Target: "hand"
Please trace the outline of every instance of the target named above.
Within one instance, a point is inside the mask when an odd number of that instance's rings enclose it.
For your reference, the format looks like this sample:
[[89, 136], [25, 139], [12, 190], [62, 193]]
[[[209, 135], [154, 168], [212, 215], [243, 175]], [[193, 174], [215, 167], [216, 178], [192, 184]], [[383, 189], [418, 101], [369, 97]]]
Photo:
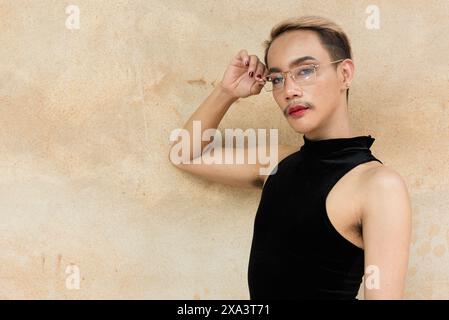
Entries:
[[220, 84], [221, 86], [227, 93], [236, 98], [245, 98], [249, 96], [259, 94], [266, 82], [264, 79], [268, 72], [265, 66], [256, 55], [248, 55], [247, 51], [243, 49], [232, 59], [225, 72]]

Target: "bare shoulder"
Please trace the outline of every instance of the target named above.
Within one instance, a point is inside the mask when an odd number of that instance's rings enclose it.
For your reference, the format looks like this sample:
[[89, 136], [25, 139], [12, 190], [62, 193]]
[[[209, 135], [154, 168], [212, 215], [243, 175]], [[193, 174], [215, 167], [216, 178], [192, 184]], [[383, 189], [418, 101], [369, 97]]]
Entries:
[[393, 187], [406, 187], [406, 184], [403, 178], [397, 171], [390, 167], [376, 162], [377, 164], [369, 167], [364, 171], [362, 181], [366, 189], [370, 190], [379, 188], [383, 189]]
[[[364, 190], [362, 200], [362, 215], [366, 216], [371, 212], [375, 212], [376, 215], [380, 215], [381, 211], [385, 213], [390, 210], [386, 210], [387, 207], [397, 209], [399, 210], [391, 210], [396, 212], [408, 212], [405, 207], [409, 207], [410, 203], [410, 199], [406, 183], [402, 176], [397, 171], [390, 167], [385, 165], [378, 165], [368, 168], [363, 174], [362, 183], [364, 187], [360, 190]], [[381, 210], [382, 207], [385, 210]]]
[[[277, 165], [284, 159], [290, 155], [298, 151], [299, 147], [298, 146], [288, 145], [278, 145], [277, 152], [278, 153], [277, 157], [277, 161], [275, 165]], [[262, 175], [261, 174], [260, 179], [262, 182], [261, 186], [263, 189], [263, 187], [269, 176], [270, 175]], [[268, 171], [271, 171], [274, 167], [273, 165], [272, 168]]]

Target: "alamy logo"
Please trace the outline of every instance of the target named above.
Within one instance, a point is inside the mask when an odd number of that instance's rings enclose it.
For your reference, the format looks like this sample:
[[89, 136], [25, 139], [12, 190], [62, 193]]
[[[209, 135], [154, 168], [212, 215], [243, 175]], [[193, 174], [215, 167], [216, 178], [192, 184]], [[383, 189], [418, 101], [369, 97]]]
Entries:
[[[193, 123], [193, 137], [190, 136], [190, 132], [185, 129], [176, 129], [171, 132], [170, 141], [173, 142], [182, 139], [174, 145], [170, 152], [170, 159], [172, 163], [177, 164], [235, 164], [252, 164], [261, 163], [259, 174], [264, 175], [275, 174], [277, 170], [278, 144], [278, 129], [270, 129], [269, 134], [269, 145], [266, 144], [266, 129], [247, 129], [244, 131], [241, 129], [225, 129], [224, 142], [221, 132], [217, 129], [206, 129], [201, 135], [201, 121], [194, 120]], [[194, 157], [191, 161], [191, 150], [199, 150], [202, 142], [209, 141], [212, 137], [213, 139], [204, 149], [201, 155]], [[245, 157], [245, 138], [247, 141], [247, 160]], [[237, 143], [234, 149], [234, 137]], [[224, 143], [224, 155], [223, 152], [223, 141]]]
[[67, 289], [72, 290], [76, 289], [77, 290], [81, 289], [80, 288], [80, 270], [78, 266], [73, 264], [72, 264], [66, 267], [65, 273], [69, 275], [66, 278], [65, 284]]
[[365, 276], [365, 287], [368, 289], [379, 289], [380, 287], [380, 270], [378, 266], [374, 265], [370, 265], [366, 267]]
[[76, 29], [80, 29], [80, 10], [78, 6], [74, 5], [68, 5], [65, 10], [66, 14], [70, 14], [69, 15], [66, 20], [65, 25], [67, 29], [72, 30]]
[[380, 10], [378, 6], [376, 5], [369, 5], [366, 9], [365, 13], [369, 14], [365, 21], [365, 27], [370, 30], [376, 29], [380, 29]]

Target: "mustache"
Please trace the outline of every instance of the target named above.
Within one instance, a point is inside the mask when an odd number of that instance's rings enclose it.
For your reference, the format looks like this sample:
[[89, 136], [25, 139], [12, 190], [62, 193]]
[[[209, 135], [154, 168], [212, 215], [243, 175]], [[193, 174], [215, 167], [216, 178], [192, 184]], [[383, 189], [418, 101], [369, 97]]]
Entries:
[[309, 108], [314, 108], [314, 105], [311, 103], [306, 102], [302, 103], [298, 102], [295, 102], [290, 104], [284, 109], [283, 113], [285, 118], [286, 117], [290, 116], [288, 114], [289, 107], [293, 105], [298, 104], [303, 105]]

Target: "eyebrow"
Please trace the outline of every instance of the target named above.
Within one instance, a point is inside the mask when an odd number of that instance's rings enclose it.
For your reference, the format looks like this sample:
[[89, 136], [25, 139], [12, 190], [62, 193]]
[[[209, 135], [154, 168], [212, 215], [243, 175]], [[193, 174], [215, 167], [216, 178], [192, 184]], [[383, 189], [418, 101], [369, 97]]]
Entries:
[[[318, 61], [317, 59], [311, 56], [303, 56], [305, 57], [301, 57], [294, 60], [289, 64], [289, 68], [293, 68], [292, 67], [300, 64], [305, 61], [312, 60], [319, 62]], [[272, 67], [274, 68], [269, 68], [269, 70], [267, 70], [271, 73], [272, 72], [281, 72], [281, 69], [280, 69], [276, 67]]]

